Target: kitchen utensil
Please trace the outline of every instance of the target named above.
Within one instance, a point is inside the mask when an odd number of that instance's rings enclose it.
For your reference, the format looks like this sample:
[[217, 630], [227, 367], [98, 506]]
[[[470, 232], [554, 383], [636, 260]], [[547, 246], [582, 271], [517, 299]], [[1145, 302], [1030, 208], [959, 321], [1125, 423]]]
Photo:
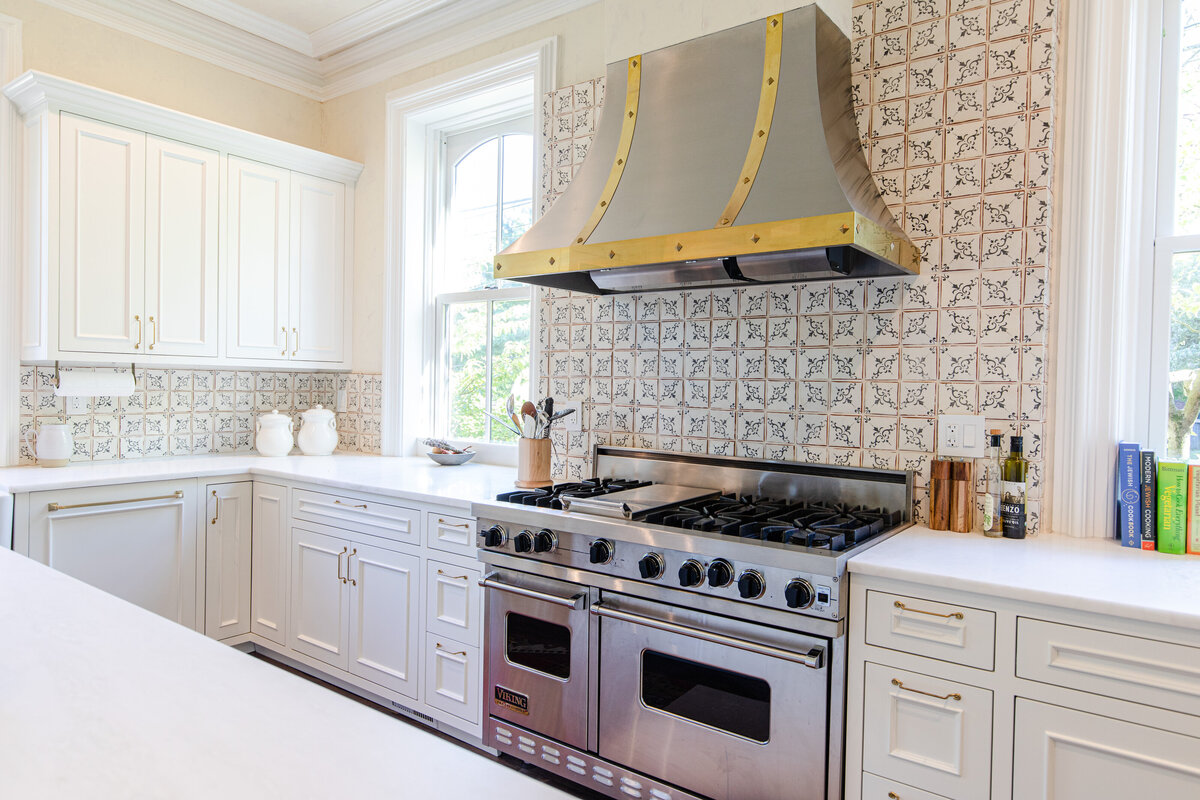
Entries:
[[520, 429], [515, 426], [514, 425], [511, 420], [506, 419], [490, 412], [484, 411], [491, 419], [505, 428], [518, 436], [522, 436]]
[[254, 446], [260, 455], [272, 457], [281, 457], [289, 454], [293, 446], [293, 421], [290, 416], [281, 414], [277, 410], [273, 410], [269, 413], [259, 414], [256, 420]]
[[475, 452], [462, 451], [451, 453], [443, 453], [427, 452], [428, 457], [440, 465], [450, 466], [461, 465], [471, 460], [476, 454]]
[[536, 414], [536, 406], [530, 401], [526, 401], [522, 404], [521, 411], [521, 415], [524, 416], [534, 417]]
[[338, 439], [334, 412], [319, 404], [301, 414], [302, 421], [300, 430], [297, 436], [297, 442], [303, 454], [319, 456], [331, 455], [337, 447]]
[[60, 423], [42, 423], [35, 432], [32, 428], [24, 434], [25, 442], [30, 451], [34, 453], [41, 467], [61, 467], [67, 465], [73, 452], [73, 441], [69, 425]]
[[535, 488], [552, 485], [550, 474], [551, 468], [551, 441], [547, 438], [523, 438], [518, 441], [518, 456], [517, 479], [514, 484], [519, 488]]

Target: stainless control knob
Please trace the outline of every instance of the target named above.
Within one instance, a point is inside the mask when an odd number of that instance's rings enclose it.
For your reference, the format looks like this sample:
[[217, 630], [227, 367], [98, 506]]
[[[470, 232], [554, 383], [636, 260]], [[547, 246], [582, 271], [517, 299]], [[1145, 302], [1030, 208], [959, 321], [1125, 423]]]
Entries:
[[734, 574], [733, 566], [727, 561], [723, 559], [717, 559], [710, 563], [707, 574], [708, 582], [709, 586], [713, 588], [719, 588], [727, 586], [732, 582]]
[[519, 553], [526, 553], [530, 552], [533, 546], [533, 534], [528, 530], [523, 530], [513, 537], [514, 550]]
[[737, 586], [742, 599], [756, 599], [762, 596], [765, 592], [765, 582], [763, 576], [758, 572], [754, 570], [747, 570], [742, 573], [738, 580]]
[[661, 577], [665, 569], [664, 561], [661, 555], [657, 553], [648, 553], [638, 561], [639, 574], [644, 579], [652, 580]]
[[507, 540], [507, 532], [501, 525], [493, 525], [483, 532], [485, 546], [490, 547], [502, 547]]
[[557, 545], [557, 537], [553, 532], [547, 529], [542, 529], [533, 536], [533, 551], [537, 553], [544, 553], [553, 551]]
[[599, 539], [592, 542], [589, 549], [589, 559], [591, 564], [606, 564], [612, 561], [613, 555], [613, 545], [611, 541], [604, 539]]

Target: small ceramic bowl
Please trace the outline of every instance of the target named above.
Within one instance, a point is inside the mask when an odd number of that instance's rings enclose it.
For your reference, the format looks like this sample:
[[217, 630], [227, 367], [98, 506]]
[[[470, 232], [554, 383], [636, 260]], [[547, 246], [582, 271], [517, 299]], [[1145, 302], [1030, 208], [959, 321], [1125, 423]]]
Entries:
[[450, 466], [463, 464], [471, 460], [477, 453], [469, 451], [461, 453], [439, 453], [427, 452], [428, 457], [440, 465]]

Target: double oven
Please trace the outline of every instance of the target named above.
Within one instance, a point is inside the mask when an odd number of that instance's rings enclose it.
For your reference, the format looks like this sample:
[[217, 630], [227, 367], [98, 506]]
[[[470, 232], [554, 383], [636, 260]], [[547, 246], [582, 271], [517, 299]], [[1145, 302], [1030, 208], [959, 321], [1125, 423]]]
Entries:
[[831, 675], [841, 657], [826, 638], [589, 585], [583, 573], [576, 582], [498, 568], [486, 575], [486, 693], [493, 744], [508, 744], [525, 759], [617, 797], [680, 798], [693, 796], [747, 800], [827, 798], [828, 781]]

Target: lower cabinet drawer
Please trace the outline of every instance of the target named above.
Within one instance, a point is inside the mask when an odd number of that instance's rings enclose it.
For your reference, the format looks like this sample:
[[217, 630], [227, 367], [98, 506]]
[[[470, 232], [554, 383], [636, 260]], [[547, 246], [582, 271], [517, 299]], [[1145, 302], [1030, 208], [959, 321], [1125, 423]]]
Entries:
[[481, 571], [430, 560], [426, 564], [426, 631], [461, 642], [477, 646], [480, 642], [482, 625], [482, 590], [478, 585], [481, 575]]
[[346, 495], [336, 495], [297, 489], [292, 491], [292, 518], [298, 520], [303, 520], [383, 538], [396, 543], [419, 545], [421, 513], [414, 509], [369, 498]]
[[1187, 646], [1026, 618], [1018, 618], [1016, 673], [1018, 677], [1200, 716], [1200, 649]]
[[428, 547], [473, 558], [476, 554], [475, 521], [469, 518], [455, 516], [440, 512], [426, 512], [426, 529], [428, 533]]
[[902, 783], [864, 772], [862, 783], [862, 800], [946, 800], [946, 798], [907, 785]]
[[989, 797], [993, 708], [991, 692], [980, 688], [868, 662], [865, 666], [864, 700], [863, 771], [896, 780], [935, 794], [965, 800]]
[[995, 612], [875, 591], [868, 591], [866, 607], [866, 640], [868, 644], [987, 670], [994, 669], [995, 629]]
[[426, 662], [425, 699], [426, 704], [474, 724], [478, 724], [481, 716], [480, 699], [480, 662], [481, 652], [479, 648], [464, 644], [433, 634], [426, 634]]

